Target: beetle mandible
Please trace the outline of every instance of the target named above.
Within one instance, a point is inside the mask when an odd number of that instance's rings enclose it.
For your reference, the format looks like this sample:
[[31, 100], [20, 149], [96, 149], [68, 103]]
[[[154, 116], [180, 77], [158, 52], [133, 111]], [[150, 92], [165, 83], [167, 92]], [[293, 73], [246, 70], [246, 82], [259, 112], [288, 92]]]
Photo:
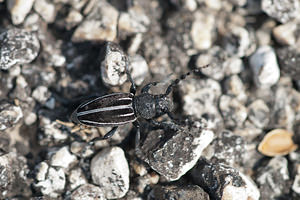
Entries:
[[136, 87], [128, 68], [128, 59], [125, 60], [125, 70], [128, 78], [131, 83], [130, 92], [128, 93], [114, 93], [99, 97], [93, 99], [80, 105], [72, 114], [71, 118], [73, 122], [84, 125], [103, 127], [108, 126], [113, 128], [101, 138], [101, 137], [94, 138], [90, 143], [91, 144], [98, 140], [107, 139], [113, 136], [119, 126], [132, 122], [137, 129], [136, 138], [136, 145], [138, 145], [140, 137], [140, 125], [138, 119], [142, 118], [146, 120], [156, 127], [161, 129], [165, 128], [166, 124], [155, 120], [158, 117], [167, 114], [173, 122], [177, 120], [172, 113], [172, 103], [169, 97], [168, 97], [174, 87], [182, 80], [183, 80], [192, 73], [200, 72], [201, 68], [209, 67], [206, 65], [200, 68], [194, 69], [182, 75], [178, 78], [172, 81], [163, 94], [158, 94], [154, 95], [149, 93], [150, 88], [157, 85], [159, 82], [151, 82], [145, 85], [141, 90], [141, 94], [136, 95]]

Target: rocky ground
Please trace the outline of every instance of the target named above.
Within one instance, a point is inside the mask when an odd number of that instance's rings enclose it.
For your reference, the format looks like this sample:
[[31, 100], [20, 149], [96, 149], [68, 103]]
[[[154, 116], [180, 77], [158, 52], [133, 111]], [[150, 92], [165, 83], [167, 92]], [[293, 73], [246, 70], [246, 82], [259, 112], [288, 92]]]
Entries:
[[[0, 199], [121, 199], [125, 200], [156, 199], [234, 200], [300, 199], [300, 153], [298, 147], [300, 137], [300, 0], [213, 0], [66, 0], [0, 0]], [[98, 141], [93, 145], [87, 145], [89, 141], [108, 132], [112, 127], [89, 127], [79, 126], [71, 122], [70, 115], [79, 104], [89, 99], [114, 92], [129, 92], [130, 85], [125, 66], [128, 61], [131, 74], [139, 92], [143, 85], [153, 81], [161, 82], [149, 90], [154, 94], [162, 94], [173, 80], [194, 69], [209, 65], [178, 83], [170, 95], [175, 115], [185, 122], [172, 125], [173, 129], [159, 129], [141, 118], [141, 138], [138, 149], [135, 144], [136, 129], [131, 123], [121, 126], [111, 139]], [[168, 126], [174, 122], [167, 115], [157, 118]]]

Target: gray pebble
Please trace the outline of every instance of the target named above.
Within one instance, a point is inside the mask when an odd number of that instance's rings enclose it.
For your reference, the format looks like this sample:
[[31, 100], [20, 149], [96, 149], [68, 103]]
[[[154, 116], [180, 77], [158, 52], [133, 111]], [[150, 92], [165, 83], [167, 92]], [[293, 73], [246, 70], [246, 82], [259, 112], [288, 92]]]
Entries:
[[101, 71], [102, 79], [105, 84], [111, 86], [119, 86], [123, 84], [127, 79], [126, 70], [126, 64], [128, 64], [128, 59], [127, 57], [119, 45], [115, 43], [109, 42], [106, 44], [106, 48], [104, 52], [104, 58], [102, 62], [101, 63], [101, 68], [100, 66]]
[[128, 192], [129, 188], [129, 168], [124, 152], [121, 148], [117, 147], [113, 147], [111, 148], [107, 148], [101, 151], [95, 156], [93, 158], [91, 162], [90, 168], [92, 179], [94, 184], [99, 185], [107, 199], [114, 199], [123, 197]]
[[238, 75], [234, 75], [225, 80], [224, 85], [225, 89], [226, 89], [225, 93], [228, 95], [236, 97], [237, 100], [243, 103], [246, 103], [248, 99], [248, 96], [247, 96], [245, 87], [243, 82]]
[[248, 178], [237, 170], [231, 167], [227, 166], [223, 164], [214, 164], [210, 163], [203, 159], [200, 159], [195, 167], [191, 172], [192, 177], [196, 184], [205, 189], [205, 191], [209, 194], [211, 199], [236, 199], [234, 198], [245, 200], [251, 199], [258, 200], [260, 196], [260, 193], [253, 181], [249, 178]]
[[50, 162], [51, 166], [56, 167], [60, 167], [66, 169], [66, 170], [73, 166], [77, 162], [77, 158], [76, 156], [71, 154], [67, 146], [65, 146], [61, 148], [56, 152], [52, 155]]
[[27, 176], [29, 172], [29, 169], [27, 165], [27, 162], [26, 158], [14, 152], [3, 154], [0, 151], [0, 198], [3, 199], [11, 199], [21, 194], [23, 195], [23, 198], [28, 198], [32, 195], [30, 187], [31, 181]]
[[262, 0], [261, 5], [263, 11], [270, 16], [282, 23], [285, 23], [299, 16], [300, 10], [300, 4], [298, 0], [282, 0], [278, 1], [266, 0]]
[[43, 104], [45, 104], [49, 98], [50, 98], [51, 94], [47, 87], [43, 86], [38, 86], [34, 91], [33, 89], [32, 96], [32, 97], [40, 103]]
[[239, 168], [244, 165], [244, 163], [246, 156], [246, 143], [242, 137], [234, 134], [230, 131], [223, 130], [212, 142], [205, 150], [203, 154], [204, 157], [216, 163], [222, 163], [228, 165], [232, 167], [237, 167]]
[[133, 56], [130, 56], [130, 65], [129, 69], [131, 69], [131, 75], [136, 85], [141, 85], [143, 82], [145, 78], [149, 73], [149, 70], [148, 65], [145, 59], [140, 55], [137, 54]]
[[160, 199], [169, 200], [183, 199], [194, 200], [208, 200], [210, 199], [208, 194], [200, 187], [196, 185], [178, 186], [162, 186], [156, 185], [148, 195], [147, 200], [156, 200]]
[[36, 1], [34, 0], [14, 0], [12, 1], [7, 1], [7, 7], [10, 13], [12, 21], [14, 25], [18, 25], [22, 23], [29, 12], [30, 12], [34, 2]]
[[290, 46], [295, 45], [296, 41], [296, 37], [297, 25], [296, 21], [292, 21], [285, 24], [282, 24], [277, 26], [272, 30], [274, 38], [276, 39], [276, 41], [283, 45], [288, 45]]
[[77, 188], [82, 185], [84, 185], [88, 183], [88, 181], [84, 175], [83, 170], [80, 168], [75, 168], [71, 170], [70, 170], [68, 174], [68, 180], [69, 184], [68, 186], [70, 190], [73, 190]]
[[56, 168], [50, 167], [46, 164], [42, 162], [39, 166], [37, 173], [37, 178], [36, 176], [37, 182], [33, 185], [36, 189], [40, 190], [43, 195], [49, 196], [52, 198], [58, 198], [63, 192], [65, 187], [66, 181], [65, 173], [64, 172], [62, 168]]
[[2, 131], [8, 128], [15, 126], [20, 120], [23, 116], [23, 113], [21, 108], [10, 103], [3, 101], [1, 102], [0, 103], [0, 131]]
[[177, 180], [182, 176], [194, 166], [201, 155], [203, 151], [213, 139], [214, 133], [211, 131], [204, 128], [205, 124], [204, 120], [194, 119], [190, 119], [190, 124], [186, 126], [179, 128], [178, 126], [178, 131], [169, 131], [170, 133], [161, 130], [153, 131], [149, 132], [143, 144], [137, 152], [138, 156], [143, 160], [149, 164], [151, 168], [163, 176], [169, 181]]
[[222, 95], [220, 98], [219, 107], [225, 123], [225, 125], [227, 128], [234, 127], [238, 127], [242, 126], [247, 117], [247, 108], [240, 102], [235, 98], [227, 95]]
[[14, 28], [16, 29], [11, 29], [4, 32], [0, 35], [0, 68], [6, 70], [10, 68], [12, 66], [16, 64], [23, 64], [32, 62], [37, 56], [39, 52], [40, 46], [39, 40], [38, 39], [35, 34], [34, 34], [23, 29], [18, 29]]
[[268, 124], [269, 122], [270, 112], [269, 108], [262, 99], [257, 99], [248, 106], [248, 117], [251, 122], [257, 127], [260, 128], [265, 128]]
[[288, 169], [288, 162], [286, 158], [279, 156], [272, 158], [269, 162], [267, 166], [262, 167], [258, 170], [258, 174], [256, 178], [256, 181], [260, 189], [261, 193], [261, 198], [262, 200], [273, 199], [283, 194], [288, 193], [291, 187]]
[[53, 23], [55, 20], [56, 14], [56, 10], [55, 6], [51, 1], [43, 0], [37, 0], [36, 2], [35, 0], [34, 7], [33, 5], [35, 11], [48, 23]]
[[280, 77], [280, 72], [275, 53], [272, 47], [268, 46], [262, 46], [257, 49], [255, 53], [251, 56], [249, 61], [251, 67], [254, 74], [254, 79], [257, 86], [265, 87], [269, 87], [277, 83]]
[[105, 200], [106, 198], [105, 199], [102, 189], [94, 185], [90, 184], [86, 184], [84, 185], [83, 185], [78, 188], [73, 192], [72, 191], [71, 200]]
[[300, 52], [296, 49], [292, 47], [284, 47], [277, 49], [276, 52], [280, 66], [281, 72], [285, 75], [287, 75], [291, 77], [295, 80], [300, 80], [300, 70], [299, 66], [300, 60]]
[[72, 37], [72, 41], [83, 41], [87, 40], [98, 41], [114, 41], [117, 35], [117, 21], [119, 16], [119, 12], [111, 5], [105, 1], [99, 0], [97, 0], [95, 5], [92, 8], [92, 10], [79, 26], [80, 27], [77, 27]]

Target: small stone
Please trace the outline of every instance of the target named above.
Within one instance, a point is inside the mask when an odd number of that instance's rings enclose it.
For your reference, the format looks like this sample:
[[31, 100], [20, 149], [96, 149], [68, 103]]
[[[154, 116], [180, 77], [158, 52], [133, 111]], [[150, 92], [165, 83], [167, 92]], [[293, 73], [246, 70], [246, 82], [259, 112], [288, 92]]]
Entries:
[[49, 166], [46, 162], [42, 162], [40, 163], [39, 163], [36, 175], [36, 180], [38, 181], [42, 181], [46, 179], [47, 174], [49, 167]]
[[185, 199], [192, 200], [208, 200], [210, 199], [208, 194], [200, 187], [196, 185], [178, 186], [162, 186], [156, 185], [148, 195], [147, 200], [156, 200], [160, 199], [169, 200]]
[[76, 26], [83, 20], [83, 16], [82, 15], [79, 11], [72, 9], [69, 13], [66, 19], [67, 27], [69, 29], [71, 29]]
[[191, 172], [192, 177], [195, 183], [205, 190], [209, 194], [211, 199], [235, 199], [250, 200], [248, 199], [258, 200], [260, 196], [259, 191], [253, 181], [252, 181], [244, 175], [235, 169], [230, 167], [223, 164], [214, 164], [210, 163], [203, 159], [200, 159], [196, 165]]
[[191, 31], [191, 35], [194, 45], [195, 48], [199, 50], [209, 49], [211, 46], [213, 42], [213, 33], [215, 25], [215, 20], [214, 15], [207, 13], [197, 12], [193, 15], [195, 15], [195, 19], [192, 25]]
[[23, 116], [23, 113], [20, 107], [9, 103], [4, 101], [0, 102], [0, 131], [2, 131], [8, 128], [15, 126], [20, 120]]
[[146, 187], [150, 185], [154, 185], [158, 183], [159, 179], [159, 175], [155, 173], [151, 173], [153, 174], [148, 174], [144, 176], [140, 177], [137, 178], [137, 186], [135, 186], [135, 187], [140, 194], [141, 192], [141, 194], [145, 192]]
[[117, 22], [119, 14], [117, 10], [115, 8], [105, 1], [99, 0], [97, 0], [95, 5], [92, 9], [92, 10], [80, 25], [76, 29], [72, 37], [72, 41], [83, 41], [87, 40], [98, 41], [114, 41], [117, 35]]
[[124, 152], [121, 148], [117, 147], [113, 147], [111, 148], [107, 148], [98, 153], [96, 156], [94, 156], [91, 162], [90, 169], [93, 182], [97, 185], [99, 185], [107, 199], [114, 199], [123, 197], [128, 192], [129, 188], [129, 169], [127, 161], [125, 157]]
[[214, 134], [211, 130], [204, 129], [205, 124], [204, 120], [196, 119], [189, 119], [190, 124], [183, 127], [178, 127], [178, 131], [169, 131], [169, 132], [160, 130], [154, 131], [150, 131], [147, 135], [145, 140], [141, 146], [137, 151], [137, 155], [144, 161], [149, 164], [151, 168], [163, 176], [169, 181], [177, 180], [182, 176], [194, 166], [201, 155], [203, 151], [213, 139]]
[[278, 1], [268, 0], [262, 0], [261, 5], [262, 10], [268, 15], [274, 18], [280, 22], [283, 23], [285, 23], [299, 16], [300, 8], [300, 4], [298, 0], [282, 0]]
[[248, 101], [248, 96], [247, 96], [244, 84], [238, 75], [234, 75], [225, 80], [224, 86], [226, 90], [226, 93], [227, 95], [236, 97], [237, 100], [243, 103], [246, 103], [247, 99]]
[[75, 164], [77, 160], [76, 156], [71, 154], [68, 149], [69, 148], [65, 146], [65, 147], [60, 148], [57, 152], [55, 152], [51, 158], [50, 165], [56, 167], [61, 167], [67, 169], [68, 169], [73, 165]]
[[295, 80], [300, 80], [300, 69], [298, 64], [300, 63], [300, 52], [296, 49], [292, 47], [284, 47], [277, 49], [276, 53], [278, 57], [278, 59], [280, 66], [281, 72], [285, 75], [287, 75], [291, 77]]
[[136, 85], [141, 85], [143, 82], [145, 78], [149, 73], [148, 65], [144, 58], [141, 56], [137, 54], [135, 55], [130, 57], [130, 63], [131, 75]]
[[81, 168], [74, 168], [76, 169], [72, 169], [69, 173], [68, 178], [69, 185], [67, 186], [69, 186], [71, 190], [73, 190], [77, 188], [82, 185], [84, 185], [88, 183], [88, 181], [84, 175], [84, 174]]
[[249, 61], [251, 67], [254, 74], [254, 79], [257, 86], [265, 87], [269, 87], [277, 83], [280, 77], [280, 75], [279, 66], [278, 66], [275, 53], [272, 47], [268, 46], [262, 46], [257, 49], [255, 53], [251, 56]]
[[225, 35], [223, 43], [224, 48], [230, 55], [235, 56], [242, 57], [250, 55], [255, 49], [256, 45], [255, 44], [254, 37], [251, 32], [250, 32], [246, 29], [243, 27], [235, 25], [229, 25], [227, 35]]
[[102, 189], [94, 185], [90, 184], [85, 184], [76, 189], [71, 195], [71, 200], [106, 200], [106, 197], [105, 199]]
[[38, 86], [32, 93], [32, 97], [40, 103], [43, 104], [45, 104], [48, 99], [50, 98], [51, 94], [47, 87], [43, 86]]
[[4, 154], [0, 153], [0, 198], [3, 199], [12, 199], [16, 197], [17, 196], [21, 196], [24, 198], [30, 198], [31, 194], [30, 183], [31, 185], [31, 180], [27, 177], [29, 172], [29, 168], [28, 167], [26, 158], [13, 152], [9, 152], [11, 153], [6, 153]]
[[138, 5], [133, 5], [135, 6], [130, 7], [127, 13], [123, 12], [122, 12], [119, 17], [118, 25], [118, 29], [121, 34], [124, 34], [121, 32], [136, 33], [143, 33], [147, 31], [150, 24], [150, 19], [146, 16], [142, 7]]
[[297, 30], [297, 26], [296, 22], [288, 22], [288, 23], [276, 26], [273, 30], [273, 34], [277, 42], [278, 42], [283, 45], [291, 45], [289, 46], [295, 45], [296, 41], [296, 35], [295, 35]]
[[237, 100], [237, 99], [227, 95], [222, 95], [220, 98], [219, 108], [220, 108], [225, 124], [226, 127], [238, 127], [242, 126], [247, 117], [247, 108]]
[[257, 127], [260, 128], [265, 128], [268, 124], [269, 122], [270, 112], [269, 108], [262, 99], [257, 99], [248, 106], [248, 117], [251, 122]]
[[206, 119], [207, 123], [207, 128], [211, 129], [217, 132], [222, 129], [224, 125], [222, 117], [217, 108], [217, 104], [221, 95], [221, 88], [220, 84], [212, 79], [199, 80], [193, 79], [189, 79], [179, 84], [179, 88], [182, 95], [182, 102], [184, 103], [183, 110], [185, 114], [194, 116], [198, 118], [202, 117]]
[[299, 195], [300, 193], [300, 164], [298, 163], [295, 168], [296, 168], [296, 175], [294, 179], [293, 185], [292, 186], [292, 190]]
[[60, 144], [64, 142], [69, 136], [69, 135], [66, 129], [63, 129], [62, 125], [58, 123], [55, 120], [54, 122], [49, 119], [49, 115], [48, 117], [43, 115], [44, 114], [40, 114], [39, 117], [39, 130], [38, 137], [39, 141], [38, 141], [40, 145], [44, 146], [45, 145], [49, 145]]
[[293, 142], [292, 138], [293, 134], [285, 130], [281, 129], [275, 129], [266, 134], [264, 138], [259, 145], [258, 150], [263, 154], [269, 156], [275, 156], [286, 155], [290, 153], [291, 152], [296, 150], [298, 146]]
[[[43, 195], [46, 195], [52, 197], [50, 198], [55, 198], [59, 197], [63, 193], [66, 182], [65, 173], [64, 175], [63, 169], [56, 169], [52, 167], [49, 167], [44, 180], [40, 180], [36, 183], [34, 184], [35, 188], [39, 189]], [[44, 172], [45, 168], [39, 168], [39, 170], [43, 170], [43, 174]], [[37, 173], [40, 174], [40, 172]], [[41, 176], [38, 177], [41, 178]]]
[[288, 169], [288, 162], [286, 158], [279, 156], [272, 158], [269, 162], [267, 166], [262, 167], [258, 170], [258, 174], [256, 179], [256, 183], [257, 183], [260, 190], [261, 195], [261, 199], [275, 199], [275, 198], [280, 196], [283, 194], [287, 194], [290, 192], [291, 186]]
[[37, 56], [39, 52], [40, 46], [39, 41], [35, 34], [33, 34], [23, 29], [10, 29], [0, 35], [0, 68], [4, 70], [8, 69], [12, 66], [16, 64], [23, 64], [32, 62]]
[[55, 5], [50, 1], [46, 0], [37, 0], [36, 2], [35, 0], [34, 8], [37, 13], [48, 23], [53, 23], [55, 21], [56, 13]]
[[205, 150], [203, 154], [203, 156], [207, 159], [212, 161], [216, 163], [222, 163], [228, 165], [232, 167], [238, 167], [243, 166], [245, 158], [246, 158], [246, 143], [242, 137], [234, 134], [232, 132], [223, 130], [224, 131], [219, 134]]
[[249, 142], [254, 140], [256, 138], [263, 133], [263, 130], [261, 128], [257, 128], [252, 122], [247, 119], [243, 124], [244, 125], [240, 127], [236, 127], [234, 130], [234, 133], [241, 136], [247, 141]]
[[102, 79], [104, 83], [110, 86], [119, 86], [123, 84], [127, 79], [126, 69], [126, 65], [128, 65], [128, 59], [124, 52], [122, 50], [120, 46], [115, 43], [109, 42], [106, 45], [105, 53], [104, 58], [102, 62], [100, 67], [101, 71]]
[[7, 7], [11, 15], [12, 21], [14, 25], [18, 25], [22, 23], [27, 15], [31, 10], [32, 6], [35, 1], [36, 0], [9, 0], [11, 1], [7, 1]]

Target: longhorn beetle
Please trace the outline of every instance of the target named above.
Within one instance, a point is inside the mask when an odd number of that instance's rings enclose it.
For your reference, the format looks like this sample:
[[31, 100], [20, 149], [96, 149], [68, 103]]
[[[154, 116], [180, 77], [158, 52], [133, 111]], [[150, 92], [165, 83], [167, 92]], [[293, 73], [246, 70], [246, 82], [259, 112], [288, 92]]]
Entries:
[[[136, 96], [136, 87], [128, 69], [128, 61], [126, 58], [125, 66], [125, 70], [128, 78], [131, 83], [130, 93], [114, 93], [95, 98], [87, 102], [80, 105], [72, 114], [71, 118], [73, 122], [89, 126], [97, 126], [101, 127], [108, 126], [113, 128], [101, 138], [101, 137], [94, 138], [90, 143], [91, 144], [97, 140], [106, 139], [110, 138], [114, 134], [118, 127], [118, 126], [132, 122], [137, 129], [136, 138], [136, 145], [139, 145], [140, 133], [140, 127], [138, 119], [142, 118], [153, 124], [156, 127], [162, 129], [166, 128], [167, 124], [162, 122], [156, 121], [155, 118], [167, 114], [173, 122], [177, 120], [172, 113], [172, 103], [168, 97], [174, 87], [182, 80], [183, 80], [192, 73], [200, 72], [199, 68], [192, 70], [189, 72], [172, 81], [170, 85], [167, 88], [164, 94], [160, 94], [154, 95], [149, 93], [151, 86], [156, 86], [159, 82], [150, 82], [143, 87], [140, 94]], [[210, 65], [206, 65], [200, 68], [208, 67]]]

